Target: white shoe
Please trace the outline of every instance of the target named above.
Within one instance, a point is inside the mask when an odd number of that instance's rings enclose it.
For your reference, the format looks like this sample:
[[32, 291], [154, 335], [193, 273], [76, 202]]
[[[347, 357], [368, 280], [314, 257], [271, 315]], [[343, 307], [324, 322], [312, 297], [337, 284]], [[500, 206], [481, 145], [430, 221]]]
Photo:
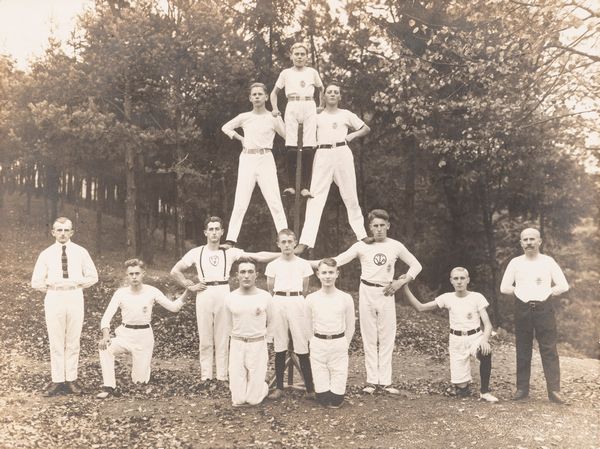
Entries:
[[363, 392], [369, 394], [373, 394], [376, 390], [376, 388], [375, 387], [371, 385], [368, 385], [362, 389]]
[[388, 386], [384, 388], [385, 391], [391, 394], [395, 395], [399, 395], [400, 393], [400, 391], [398, 389], [391, 386]]
[[482, 400], [493, 403], [499, 401], [498, 398], [491, 394], [492, 393], [486, 392], [488, 393], [481, 393], [480, 396], [480, 400]]

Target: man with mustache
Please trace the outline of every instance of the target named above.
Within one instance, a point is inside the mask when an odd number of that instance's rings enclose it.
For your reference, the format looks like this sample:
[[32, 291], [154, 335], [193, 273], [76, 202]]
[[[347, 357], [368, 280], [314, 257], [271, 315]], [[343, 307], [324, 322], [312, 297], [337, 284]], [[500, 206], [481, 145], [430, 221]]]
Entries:
[[541, 239], [539, 231], [533, 228], [527, 228], [521, 232], [520, 241], [524, 254], [514, 258], [509, 262], [503, 277], [500, 288], [501, 293], [515, 296], [515, 307], [514, 312], [516, 344], [517, 378], [517, 388], [513, 400], [525, 400], [529, 394], [533, 337], [537, 339], [547, 385], [548, 399], [561, 405], [564, 401], [560, 394], [560, 368], [557, 347], [557, 330], [553, 304], [548, 300], [550, 296], [558, 296], [569, 289], [566, 279], [561, 269], [552, 257], [540, 253]]

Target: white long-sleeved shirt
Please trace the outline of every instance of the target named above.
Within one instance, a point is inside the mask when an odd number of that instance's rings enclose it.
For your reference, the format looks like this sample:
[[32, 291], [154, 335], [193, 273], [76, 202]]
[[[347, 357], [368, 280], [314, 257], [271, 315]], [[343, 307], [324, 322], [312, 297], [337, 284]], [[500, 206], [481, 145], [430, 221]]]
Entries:
[[413, 254], [400, 242], [393, 239], [387, 238], [382, 242], [376, 242], [369, 244], [360, 241], [355, 243], [347, 250], [334, 258], [337, 262], [339, 266], [347, 264], [355, 258], [359, 258], [361, 265], [361, 278], [370, 282], [382, 284], [386, 284], [392, 281], [394, 277], [394, 267], [397, 259], [401, 260], [409, 266], [408, 273], [414, 280], [423, 268]]
[[354, 303], [351, 295], [340, 290], [336, 289], [333, 293], [326, 293], [320, 290], [308, 295], [306, 299], [306, 306], [309, 311], [308, 316], [310, 321], [309, 326], [313, 334], [334, 335], [344, 332], [349, 345], [353, 337], [355, 330], [355, 316]]
[[267, 111], [260, 114], [251, 111], [240, 114], [222, 126], [222, 131], [231, 138], [234, 134], [236, 128], [242, 128], [244, 140], [244, 149], [257, 149], [272, 148], [274, 137], [276, 132], [285, 137], [285, 130], [283, 120], [279, 117], [273, 117], [271, 113]]
[[536, 301], [544, 301], [553, 294], [558, 295], [567, 291], [569, 288], [567, 281], [560, 267], [552, 257], [542, 254], [538, 254], [535, 258], [531, 259], [523, 255], [513, 258], [509, 263], [505, 271], [500, 287], [501, 294], [513, 294], [523, 302]]
[[257, 293], [252, 295], [241, 295], [238, 289], [231, 292], [225, 300], [225, 306], [227, 310], [231, 324], [231, 335], [240, 337], [249, 338], [265, 336], [270, 336], [273, 334], [272, 330], [273, 316], [271, 295], [266, 291], [261, 289], [257, 289]]
[[68, 274], [68, 278], [63, 278], [62, 263], [62, 244], [56, 242], [52, 245], [41, 252], [37, 260], [32, 274], [31, 285], [34, 289], [41, 289], [52, 288], [53, 285], [60, 285], [67, 281], [74, 284], [78, 284], [83, 288], [87, 288], [98, 282], [98, 274], [95, 266], [87, 250], [81, 246], [69, 241], [64, 244], [66, 248]]
[[119, 288], [113, 295], [101, 320], [100, 329], [110, 328], [110, 323], [113, 317], [120, 307], [121, 311], [122, 323], [132, 325], [141, 325], [150, 324], [151, 320], [153, 306], [157, 302], [166, 309], [172, 312], [178, 312], [184, 304], [182, 298], [173, 301], [169, 299], [159, 290], [152, 286], [144, 284], [140, 292], [133, 292], [130, 287]]

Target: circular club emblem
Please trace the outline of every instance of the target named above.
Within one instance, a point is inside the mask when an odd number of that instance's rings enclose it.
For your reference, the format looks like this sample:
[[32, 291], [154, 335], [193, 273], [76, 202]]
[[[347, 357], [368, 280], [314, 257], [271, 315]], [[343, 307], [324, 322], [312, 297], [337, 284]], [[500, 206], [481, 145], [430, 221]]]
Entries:
[[375, 265], [380, 266], [384, 265], [387, 261], [387, 258], [385, 254], [381, 253], [377, 253], [373, 258], [373, 263], [374, 261]]
[[300, 83], [301, 87], [305, 88], [304, 87], [306, 86], [306, 82], [303, 80], [302, 79]]
[[337, 122], [335, 122], [332, 124], [332, 128], [334, 129], [337, 129], [338, 125]]
[[470, 311], [467, 315], [467, 319], [471, 320], [473, 317], [473, 315]]

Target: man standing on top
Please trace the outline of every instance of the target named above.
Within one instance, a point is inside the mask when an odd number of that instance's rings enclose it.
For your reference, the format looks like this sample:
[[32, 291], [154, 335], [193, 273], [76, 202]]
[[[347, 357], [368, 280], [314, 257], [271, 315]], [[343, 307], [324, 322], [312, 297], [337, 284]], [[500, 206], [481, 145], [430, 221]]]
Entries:
[[[242, 249], [234, 248], [225, 249], [220, 247], [222, 237], [224, 233], [223, 221], [220, 217], [213, 216], [206, 218], [204, 232], [208, 244], [191, 249], [175, 265], [170, 272], [173, 277], [182, 287], [196, 293], [196, 310], [199, 338], [199, 353], [202, 381], [213, 379], [213, 360], [215, 360], [217, 380], [223, 381], [227, 380], [228, 348], [230, 325], [224, 305], [225, 298], [230, 294], [229, 281], [229, 275], [233, 263], [243, 256], [250, 257], [259, 262], [266, 263], [278, 257], [279, 253], [269, 252], [245, 253]], [[198, 282], [193, 281], [185, 276], [184, 271], [193, 266], [197, 269]]]
[[503, 277], [500, 288], [501, 293], [515, 296], [515, 309], [514, 313], [516, 345], [517, 377], [517, 389], [513, 400], [522, 400], [528, 398], [531, 367], [532, 350], [534, 334], [538, 342], [541, 359], [546, 380], [548, 397], [550, 401], [561, 404], [565, 402], [560, 393], [560, 368], [557, 347], [557, 332], [554, 308], [549, 298], [560, 295], [569, 289], [565, 276], [555, 260], [551, 257], [540, 253], [541, 239], [539, 231], [533, 228], [527, 228], [521, 232], [520, 241], [524, 254], [514, 258], [509, 262]]
[[336, 83], [329, 83], [325, 91], [325, 110], [317, 115], [317, 148], [313, 165], [313, 172], [310, 191], [313, 196], [307, 203], [305, 219], [299, 243], [296, 249], [296, 254], [300, 254], [308, 248], [314, 247], [322, 214], [332, 181], [338, 186], [341, 197], [346, 207], [349, 223], [358, 240], [362, 240], [369, 244], [371, 240], [367, 235], [364, 224], [364, 220], [358, 199], [353, 155], [348, 143], [369, 133], [370, 129], [357, 115], [348, 110], [337, 108], [341, 99], [340, 88]]
[[[364, 348], [367, 377], [367, 386], [362, 390], [367, 393], [373, 393], [378, 386], [392, 394], [399, 394], [398, 390], [392, 386], [392, 356], [396, 333], [396, 307], [394, 297], [395, 292], [418, 275], [423, 267], [403, 244], [386, 236], [390, 226], [389, 215], [385, 210], [375, 209], [368, 214], [369, 227], [374, 237], [374, 243], [369, 244], [359, 241], [344, 252], [334, 258], [339, 267], [357, 258], [361, 261], [361, 275], [359, 291], [359, 323]], [[394, 267], [398, 258], [409, 266], [407, 273], [394, 280]]]

